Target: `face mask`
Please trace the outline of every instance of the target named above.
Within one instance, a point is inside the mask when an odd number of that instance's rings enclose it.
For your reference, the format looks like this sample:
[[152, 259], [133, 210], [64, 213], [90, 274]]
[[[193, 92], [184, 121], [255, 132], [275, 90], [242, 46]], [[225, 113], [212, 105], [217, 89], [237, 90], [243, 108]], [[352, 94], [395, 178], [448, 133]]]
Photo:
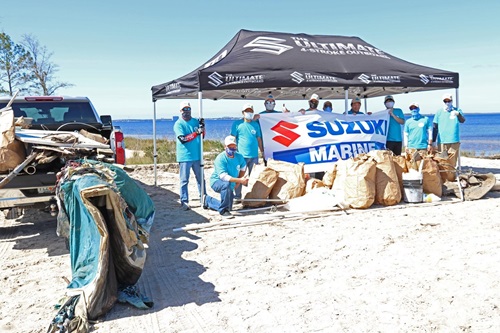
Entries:
[[271, 111], [274, 110], [275, 106], [275, 102], [265, 102], [265, 107], [267, 111]]
[[191, 118], [191, 111], [183, 111], [182, 114], [182, 118], [187, 121], [189, 121]]
[[416, 120], [417, 119], [420, 117], [419, 111], [421, 110], [418, 108], [415, 109], [411, 110], [411, 114], [412, 118]]
[[453, 106], [452, 102], [446, 102], [444, 103], [445, 105], [447, 110], [450, 111], [452, 110]]
[[310, 109], [316, 109], [318, 105], [319, 102], [318, 101], [314, 102], [313, 101], [309, 101], [309, 105]]
[[328, 106], [324, 108], [324, 111], [327, 112], [332, 112], [332, 107]]
[[253, 113], [249, 112], [244, 112], [244, 119], [248, 120], [252, 120], [253, 118]]
[[233, 148], [226, 147], [225, 150], [226, 154], [230, 157], [233, 157], [237, 149], [233, 149]]
[[385, 103], [386, 108], [391, 109], [389, 108], [393, 108], [394, 104], [394, 102], [391, 102], [389, 101]]

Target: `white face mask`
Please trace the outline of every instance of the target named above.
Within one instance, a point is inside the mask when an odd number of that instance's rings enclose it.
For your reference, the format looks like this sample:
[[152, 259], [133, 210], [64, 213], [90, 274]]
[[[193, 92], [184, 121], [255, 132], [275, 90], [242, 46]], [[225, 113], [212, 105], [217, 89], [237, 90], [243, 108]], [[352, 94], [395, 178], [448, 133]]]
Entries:
[[389, 101], [385, 103], [386, 108], [391, 109], [389, 108], [393, 108], [394, 104], [394, 102], [390, 101]]
[[265, 102], [265, 107], [267, 111], [271, 111], [274, 110], [275, 106], [275, 102], [273, 102], [267, 101], [269, 102]]
[[252, 120], [253, 118], [253, 113], [251, 112], [244, 112], [244, 119], [248, 120]]

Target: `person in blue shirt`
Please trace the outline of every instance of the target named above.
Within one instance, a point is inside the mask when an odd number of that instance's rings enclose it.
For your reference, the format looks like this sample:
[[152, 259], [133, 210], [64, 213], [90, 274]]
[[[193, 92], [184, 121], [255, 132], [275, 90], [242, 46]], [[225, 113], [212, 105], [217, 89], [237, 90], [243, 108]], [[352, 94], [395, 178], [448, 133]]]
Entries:
[[459, 109], [453, 106], [453, 99], [451, 94], [444, 94], [442, 98], [444, 104], [443, 108], [439, 109], [435, 115], [433, 121], [434, 130], [433, 131], [433, 141], [438, 143], [438, 148], [440, 152], [448, 151], [449, 148], [452, 148], [458, 152], [448, 161], [455, 167], [458, 158], [460, 145], [460, 131], [459, 124], [465, 122], [465, 118], [461, 109]]
[[[348, 112], [347, 110], [347, 114], [352, 115], [362, 114], [364, 113], [360, 111], [361, 105], [361, 99], [358, 97], [354, 97], [351, 101], [351, 108]], [[346, 114], [346, 112], [343, 113]]]
[[323, 105], [323, 111], [328, 112], [333, 112], [333, 106], [331, 101], [325, 101]]
[[418, 103], [412, 103], [409, 107], [411, 114], [411, 118], [406, 121], [404, 127], [404, 144], [406, 148], [406, 153], [410, 153], [408, 149], [427, 150], [430, 154], [432, 151], [432, 126], [431, 122], [429, 118], [420, 114], [420, 109]]
[[[243, 119], [237, 120], [233, 123], [231, 131], [232, 136], [236, 137], [238, 151], [245, 159], [249, 175], [251, 173], [254, 164], [258, 164], [259, 150], [263, 155], [263, 146], [261, 130], [258, 122], [254, 121], [254, 114], [253, 105], [249, 104], [245, 104], [242, 109]], [[241, 187], [237, 187], [236, 190], [235, 196], [237, 200], [241, 199]]]
[[261, 114], [278, 113], [282, 113], [281, 111], [275, 110], [276, 104], [275, 100], [273, 96], [274, 95], [268, 95], [264, 102], [265, 110], [259, 113]]
[[246, 162], [242, 154], [237, 151], [237, 145], [235, 136], [227, 136], [224, 141], [225, 147], [225, 151], [220, 153], [216, 158], [214, 162], [214, 170], [211, 176], [210, 181], [211, 187], [215, 192], [220, 193], [221, 199], [219, 200], [213, 197], [207, 195], [203, 197], [203, 208], [217, 210], [223, 218], [234, 218], [230, 212], [232, 209], [234, 196], [233, 195], [233, 190], [242, 186], [247, 186], [249, 179], [245, 176], [246, 168]]
[[396, 155], [401, 155], [402, 149], [402, 142], [401, 125], [404, 125], [405, 121], [405, 118], [402, 110], [398, 108], [394, 108], [395, 101], [392, 95], [387, 95], [384, 99], [384, 104], [390, 116], [386, 144], [386, 148], [392, 151]]
[[318, 110], [319, 102], [320, 97], [316, 94], [312, 94], [308, 102], [309, 106], [309, 108], [307, 109], [303, 109], [303, 108], [298, 111], [302, 113], [303, 114], [304, 114], [309, 111], [324, 111], [319, 109]]
[[174, 131], [176, 138], [176, 158], [179, 165], [180, 189], [180, 202], [182, 210], [190, 210], [189, 201], [188, 186], [191, 168], [195, 176], [200, 194], [200, 198], [202, 197], [201, 190], [201, 136], [204, 135], [204, 120], [192, 118], [190, 103], [186, 101], [180, 102], [180, 111], [181, 115], [174, 125]]

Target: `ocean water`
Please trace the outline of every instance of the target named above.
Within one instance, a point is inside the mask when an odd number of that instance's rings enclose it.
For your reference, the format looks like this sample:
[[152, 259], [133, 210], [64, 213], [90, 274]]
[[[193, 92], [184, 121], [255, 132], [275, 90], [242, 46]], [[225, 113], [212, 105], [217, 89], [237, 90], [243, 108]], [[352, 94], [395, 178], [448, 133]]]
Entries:
[[[465, 151], [472, 151], [479, 155], [483, 155], [487, 156], [500, 154], [500, 113], [478, 114], [470, 114], [466, 113], [466, 122], [460, 125], [461, 137], [461, 148]], [[125, 136], [144, 138], [153, 138], [153, 120], [114, 120], [114, 125], [120, 126]], [[234, 119], [210, 119], [205, 119], [207, 132], [206, 139], [222, 141], [229, 133]], [[174, 126], [174, 120], [159, 119], [156, 123], [157, 138], [162, 139], [174, 139], [173, 124]]]

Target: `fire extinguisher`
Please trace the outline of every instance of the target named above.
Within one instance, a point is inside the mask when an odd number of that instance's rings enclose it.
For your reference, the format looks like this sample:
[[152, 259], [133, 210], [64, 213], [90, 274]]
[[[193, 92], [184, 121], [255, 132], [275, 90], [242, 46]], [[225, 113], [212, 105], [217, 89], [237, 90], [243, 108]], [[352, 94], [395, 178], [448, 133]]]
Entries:
[[121, 130], [117, 127], [115, 127], [114, 131], [115, 155], [115, 163], [125, 165], [125, 159], [126, 161], [125, 154], [125, 147], [124, 136]]

